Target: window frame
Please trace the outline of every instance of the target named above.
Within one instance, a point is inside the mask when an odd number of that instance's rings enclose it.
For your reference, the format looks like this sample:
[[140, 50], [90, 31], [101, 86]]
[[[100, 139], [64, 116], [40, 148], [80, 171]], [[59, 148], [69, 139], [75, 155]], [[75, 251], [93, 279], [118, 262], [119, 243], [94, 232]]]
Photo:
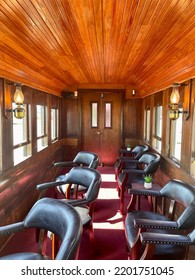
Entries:
[[[38, 104], [34, 105], [36, 106], [36, 119], [37, 123], [36, 136], [37, 148], [37, 152], [39, 152], [47, 147], [48, 147], [49, 143], [48, 145], [48, 129], [47, 122], [48, 124], [47, 120], [48, 116], [47, 112], [48, 106], [43, 104]], [[42, 134], [38, 136], [38, 127], [37, 108], [39, 106], [44, 108], [44, 112], [43, 114], [44, 118], [43, 123], [43, 134]], [[40, 149], [39, 147], [39, 145], [38, 141], [41, 140], [44, 142], [42, 143], [47, 143], [43, 145], [42, 144]]]
[[[14, 144], [14, 112], [12, 112], [12, 122], [13, 140], [13, 166], [15, 166], [24, 161], [30, 157], [32, 156], [32, 148], [31, 131], [31, 119], [30, 115], [31, 111], [31, 105], [27, 103], [24, 104], [25, 108], [25, 128], [24, 126], [26, 139], [25, 141], [21, 141], [20, 143]], [[27, 152], [27, 156], [22, 159], [18, 161], [15, 160], [14, 154], [17, 149], [21, 148], [21, 147], [25, 148], [26, 146]], [[24, 121], [24, 119], [20, 120], [23, 121]], [[14, 104], [13, 105], [14, 107]]]
[[[179, 165], [180, 165], [181, 161], [182, 149], [182, 143], [183, 125], [183, 114], [181, 113], [179, 114], [179, 118], [176, 120], [170, 120], [171, 124], [170, 125], [170, 130], [169, 147], [169, 158], [174, 162]], [[181, 121], [180, 139], [179, 140], [181, 141], [180, 146], [180, 156], [179, 158], [175, 156], [176, 152], [175, 154], [176, 149], [178, 152], [178, 149], [176, 148], [177, 142], [176, 144], [178, 134], [178, 130], [177, 127], [178, 121]], [[184, 109], [180, 108], [180, 112]]]
[[148, 108], [145, 108], [145, 122], [144, 122], [145, 124], [144, 135], [145, 133], [144, 138], [146, 142], [146, 143], [150, 143], [150, 139], [151, 125], [150, 123], [151, 119], [151, 111], [150, 107], [146, 107]]
[[[163, 107], [162, 105], [158, 105], [154, 107], [154, 126], [153, 132], [154, 130], [153, 137], [153, 148], [154, 148], [159, 152], [161, 153], [162, 147], [162, 125], [163, 117]], [[160, 130], [160, 134], [159, 132]]]
[[[50, 113], [51, 119], [50, 118], [51, 127], [51, 143], [53, 143], [59, 139], [59, 109], [55, 107], [52, 107], [51, 110], [51, 115]], [[52, 121], [52, 110], [56, 110], [54, 112], [55, 120], [53, 120]], [[53, 128], [53, 121], [54, 121], [55, 125], [54, 123], [54, 129]], [[55, 135], [54, 137], [52, 136], [54, 130], [54, 134]]]

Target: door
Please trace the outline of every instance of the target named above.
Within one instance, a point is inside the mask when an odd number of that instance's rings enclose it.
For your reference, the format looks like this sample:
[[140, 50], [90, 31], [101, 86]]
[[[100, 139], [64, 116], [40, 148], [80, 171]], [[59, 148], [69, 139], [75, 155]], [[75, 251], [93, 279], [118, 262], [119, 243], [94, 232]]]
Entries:
[[81, 92], [81, 146], [83, 150], [97, 153], [99, 156], [101, 164], [110, 165], [114, 164], [118, 155], [118, 151], [121, 146], [122, 140], [122, 96], [123, 96], [121, 92], [103, 92]]

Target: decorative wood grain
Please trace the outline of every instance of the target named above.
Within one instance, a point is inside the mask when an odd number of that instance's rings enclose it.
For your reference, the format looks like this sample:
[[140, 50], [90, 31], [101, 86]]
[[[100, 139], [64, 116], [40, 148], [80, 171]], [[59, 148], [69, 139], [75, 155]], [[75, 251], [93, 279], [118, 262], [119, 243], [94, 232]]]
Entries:
[[117, 84], [119, 88], [129, 85], [136, 87], [142, 97], [169, 87], [174, 82], [180, 82], [195, 76], [195, 50], [194, 46], [195, 38], [195, 1], [183, 0], [174, 1], [164, 0], [147, 0], [143, 1], [133, 0], [31, 0], [3, 0], [0, 7], [0, 76], [14, 81], [18, 81], [30, 86], [59, 96], [64, 89], [81, 88], [86, 85], [96, 85], [98, 89], [105, 84], [112, 86]]

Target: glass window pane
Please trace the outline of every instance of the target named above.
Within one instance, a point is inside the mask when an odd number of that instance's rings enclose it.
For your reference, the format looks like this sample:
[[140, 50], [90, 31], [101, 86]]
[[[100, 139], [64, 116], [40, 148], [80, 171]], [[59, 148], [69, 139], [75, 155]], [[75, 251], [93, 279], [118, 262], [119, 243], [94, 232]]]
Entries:
[[109, 102], [107, 103], [105, 103], [105, 128], [111, 128], [112, 126], [112, 110], [111, 103]]
[[161, 152], [162, 142], [161, 144], [162, 130], [162, 106], [156, 106], [154, 112], [154, 127], [153, 142], [152, 144], [155, 149], [159, 152]]
[[98, 104], [97, 102], [93, 102], [91, 108], [91, 126], [94, 127], [98, 127]]
[[14, 165], [16, 165], [21, 162], [23, 161], [32, 155], [32, 147], [30, 141], [31, 137], [30, 136], [30, 105], [24, 104], [25, 114], [24, 118], [22, 119], [16, 119], [13, 112], [13, 147], [14, 145], [13, 151], [13, 155]]
[[31, 152], [31, 144], [28, 144], [21, 147], [17, 147], [19, 148], [14, 149], [14, 165], [16, 165], [25, 160], [32, 155]]
[[35, 106], [37, 107], [37, 137], [43, 136], [44, 135], [45, 123], [45, 107], [40, 105]]
[[160, 137], [161, 139], [162, 133], [162, 106], [158, 106], [154, 109], [156, 109], [156, 122], [155, 120], [156, 126], [155, 125], [156, 130], [155, 128], [156, 132], [156, 136]]
[[42, 150], [46, 147], [47, 147], [48, 140], [47, 136], [42, 138], [41, 138], [37, 140], [37, 150], [38, 152]]
[[145, 139], [148, 143], [150, 139], [150, 110], [146, 110], [146, 114], [145, 117], [146, 115], [145, 124]]
[[36, 106], [37, 110], [37, 144], [37, 151], [40, 151], [46, 147], [47, 147], [48, 143], [47, 126], [46, 127], [47, 122], [46, 117], [46, 106], [38, 105]]
[[58, 138], [58, 110], [56, 109], [51, 109], [51, 140], [54, 141]]
[[181, 157], [181, 153], [182, 129], [182, 114], [179, 114], [179, 118], [177, 120], [173, 121], [171, 121], [171, 134], [170, 151], [170, 157], [176, 160], [176, 161], [180, 161]]
[[[23, 119], [19, 119], [15, 118], [14, 113], [13, 114], [13, 144], [14, 146], [27, 141], [27, 116], [25, 113], [25, 117]], [[25, 112], [27, 112], [27, 107], [28, 106], [24, 105]], [[15, 103], [14, 105], [12, 105], [14, 108]]]

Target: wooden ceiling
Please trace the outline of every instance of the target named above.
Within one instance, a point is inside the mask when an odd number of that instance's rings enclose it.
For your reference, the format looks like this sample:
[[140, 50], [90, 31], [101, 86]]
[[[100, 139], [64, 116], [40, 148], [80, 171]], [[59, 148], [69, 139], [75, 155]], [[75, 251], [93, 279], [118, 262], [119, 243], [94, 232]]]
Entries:
[[0, 76], [58, 95], [65, 89], [104, 87], [117, 88], [127, 88], [132, 85], [139, 90], [142, 97], [168, 87], [174, 82], [180, 82], [195, 76], [195, 0], [189, 0], [27, 0], [5, 0], [0, 2]]

